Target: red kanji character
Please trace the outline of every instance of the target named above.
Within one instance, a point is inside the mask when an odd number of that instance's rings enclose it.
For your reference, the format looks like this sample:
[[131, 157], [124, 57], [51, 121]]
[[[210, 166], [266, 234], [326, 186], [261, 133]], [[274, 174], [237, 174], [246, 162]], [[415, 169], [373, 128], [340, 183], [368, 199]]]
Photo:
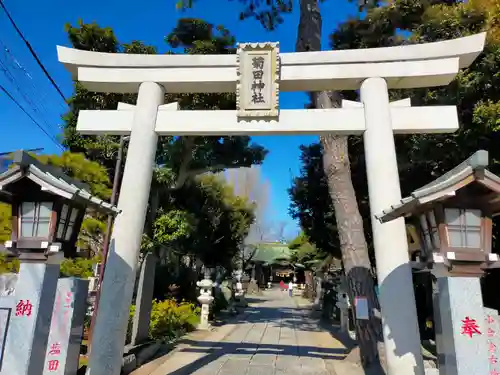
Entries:
[[48, 371], [52, 372], [57, 371], [57, 370], [59, 366], [59, 360], [49, 360], [48, 363]]
[[490, 328], [488, 328], [487, 332], [487, 336], [489, 337], [493, 337], [495, 335], [495, 331]]
[[59, 343], [55, 343], [51, 345], [50, 349], [48, 354], [51, 355], [57, 355], [61, 354], [61, 348]]
[[488, 315], [487, 318], [487, 323], [490, 324], [494, 323], [495, 321], [491, 315]]
[[474, 334], [476, 334], [480, 335], [481, 333], [475, 319], [471, 319], [467, 316], [464, 320], [462, 320], [463, 325], [462, 326], [462, 330], [461, 334], [464, 335], [468, 335], [471, 339]]
[[497, 371], [499, 370], [493, 369], [490, 371], [490, 375], [500, 375], [500, 372]]
[[490, 364], [495, 364], [499, 361], [498, 360], [492, 353], [489, 358], [488, 358], [490, 362]]
[[27, 301], [25, 302], [22, 300], [20, 300], [18, 304], [16, 306], [16, 316], [31, 316], [32, 312], [32, 307], [33, 307], [29, 300], [25, 300]]
[[489, 342], [489, 351], [490, 353], [494, 353], [496, 350], [496, 346], [493, 342], [489, 341], [488, 344]]

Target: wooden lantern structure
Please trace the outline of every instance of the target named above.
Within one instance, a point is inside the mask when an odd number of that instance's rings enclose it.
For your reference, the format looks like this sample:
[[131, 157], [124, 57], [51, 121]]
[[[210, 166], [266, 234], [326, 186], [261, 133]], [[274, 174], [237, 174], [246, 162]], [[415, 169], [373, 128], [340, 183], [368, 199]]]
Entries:
[[76, 253], [76, 241], [87, 209], [92, 209], [107, 214], [115, 214], [119, 212], [116, 207], [92, 195], [88, 186], [65, 175], [60, 169], [41, 163], [24, 151], [18, 151], [14, 153], [11, 168], [0, 175], [0, 200], [12, 205], [12, 229], [11, 240], [5, 243], [8, 254], [18, 256], [24, 261], [45, 261], [51, 253], [57, 253], [62, 250], [65, 257], [74, 257]]
[[488, 162], [488, 151], [480, 150], [458, 166], [432, 182], [414, 191], [409, 197], [402, 199], [400, 203], [376, 216], [382, 223], [401, 217], [407, 217], [420, 238], [411, 240], [414, 245], [411, 255], [413, 268], [424, 270], [432, 269], [435, 274], [443, 274], [449, 276], [477, 276], [483, 274], [485, 269], [498, 267], [498, 254], [491, 253], [492, 241], [492, 217], [500, 213], [500, 178], [487, 170]]

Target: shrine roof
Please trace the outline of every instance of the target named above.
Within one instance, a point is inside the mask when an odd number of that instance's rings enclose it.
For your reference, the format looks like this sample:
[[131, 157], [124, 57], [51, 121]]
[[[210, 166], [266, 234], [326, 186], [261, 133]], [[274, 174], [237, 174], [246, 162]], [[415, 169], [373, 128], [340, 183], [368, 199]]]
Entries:
[[264, 243], [258, 245], [255, 253], [251, 260], [253, 262], [259, 262], [271, 264], [276, 262], [283, 261], [289, 261], [291, 253], [289, 247], [280, 243]]
[[12, 167], [0, 175], [0, 195], [7, 195], [8, 193], [4, 191], [7, 186], [25, 178], [29, 179], [39, 186], [46, 192], [70, 200], [78, 201], [98, 211], [110, 214], [117, 214], [119, 211], [117, 207], [91, 194], [89, 186], [66, 175], [58, 168], [40, 162], [24, 151], [13, 152]]
[[456, 191], [474, 182], [477, 182], [493, 192], [500, 194], [500, 178], [485, 168], [488, 166], [488, 152], [484, 150], [479, 150], [463, 162], [454, 168], [433, 181], [412, 192], [410, 196], [402, 199], [399, 203], [394, 205], [375, 216], [382, 223], [390, 221], [403, 216], [408, 216], [421, 205], [444, 200], [455, 196]]

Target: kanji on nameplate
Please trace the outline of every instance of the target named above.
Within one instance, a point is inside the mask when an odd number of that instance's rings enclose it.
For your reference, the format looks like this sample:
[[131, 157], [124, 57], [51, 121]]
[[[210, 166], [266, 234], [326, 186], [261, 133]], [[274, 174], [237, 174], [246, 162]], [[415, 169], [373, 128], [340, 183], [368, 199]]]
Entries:
[[278, 117], [278, 98], [279, 92], [278, 79], [279, 71], [278, 48], [278, 43], [248, 43], [239, 45], [238, 50], [239, 63], [238, 70], [237, 108], [239, 117]]

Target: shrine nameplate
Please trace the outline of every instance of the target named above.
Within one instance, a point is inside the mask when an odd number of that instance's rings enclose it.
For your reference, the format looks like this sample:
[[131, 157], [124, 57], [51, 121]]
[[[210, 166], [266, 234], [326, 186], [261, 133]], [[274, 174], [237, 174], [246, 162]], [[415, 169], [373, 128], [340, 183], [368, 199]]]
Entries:
[[238, 74], [236, 94], [237, 110], [239, 118], [252, 117], [253, 120], [257, 117], [269, 119], [273, 117], [277, 118], [279, 114], [279, 48], [279, 44], [267, 42], [265, 43], [243, 43], [238, 45]]

